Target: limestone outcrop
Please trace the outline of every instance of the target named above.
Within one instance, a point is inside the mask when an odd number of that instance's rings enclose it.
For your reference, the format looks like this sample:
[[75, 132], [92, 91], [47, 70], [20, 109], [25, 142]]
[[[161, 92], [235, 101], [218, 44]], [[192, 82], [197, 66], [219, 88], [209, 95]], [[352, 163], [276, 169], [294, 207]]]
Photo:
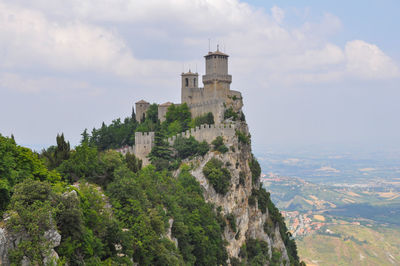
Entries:
[[[24, 232], [20, 232], [16, 233], [10, 232], [5, 228], [0, 228], [0, 265], [10, 265], [9, 257], [9, 253], [18, 246], [21, 241], [29, 239], [29, 236]], [[44, 238], [48, 241], [49, 245], [49, 250], [46, 254], [42, 254], [43, 258], [43, 263], [46, 265], [57, 265], [57, 261], [60, 259], [57, 253], [54, 248], [60, 245], [61, 240], [61, 236], [56, 229], [52, 228], [44, 232]], [[21, 265], [31, 265], [31, 264], [28, 258], [24, 257], [25, 258], [21, 261]], [[8, 219], [5, 217], [5, 221]]]
[[[254, 239], [266, 241], [269, 247], [269, 257], [271, 258], [272, 254], [272, 250], [278, 250], [282, 255], [281, 262], [285, 265], [289, 265], [289, 259], [285, 245], [282, 239], [278, 224], [273, 224], [273, 228], [268, 235], [264, 230], [264, 224], [271, 220], [268, 208], [264, 214], [258, 207], [256, 203], [253, 207], [249, 202], [253, 188], [259, 188], [259, 181], [253, 184], [252, 174], [250, 168], [249, 163], [252, 158], [251, 148], [250, 143], [246, 144], [240, 142], [237, 136], [224, 136], [224, 143], [230, 150], [223, 154], [216, 151], [211, 151], [203, 157], [199, 157], [185, 162], [194, 166], [191, 172], [200, 184], [203, 189], [203, 193], [206, 201], [214, 204], [216, 208], [220, 208], [222, 216], [233, 215], [236, 225], [236, 232], [233, 232], [229, 226], [225, 227], [224, 236], [228, 243], [227, 250], [230, 257], [238, 258], [241, 247], [245, 244], [247, 239]], [[220, 160], [229, 171], [231, 175], [231, 179], [228, 192], [224, 195], [217, 193], [203, 173], [203, 169], [207, 162], [213, 158]], [[235, 128], [247, 136], [249, 135], [247, 124], [244, 122], [236, 122]], [[240, 176], [244, 177], [244, 183], [240, 180]]]

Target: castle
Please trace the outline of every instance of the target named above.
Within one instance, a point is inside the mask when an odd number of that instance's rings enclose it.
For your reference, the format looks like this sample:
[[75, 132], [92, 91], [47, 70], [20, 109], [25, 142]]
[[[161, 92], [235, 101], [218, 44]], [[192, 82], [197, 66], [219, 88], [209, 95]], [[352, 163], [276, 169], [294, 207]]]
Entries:
[[[214, 52], [209, 52], [205, 56], [205, 75], [201, 76], [204, 87], [198, 87], [199, 79], [199, 74], [189, 71], [181, 74], [181, 103], [186, 103], [190, 111], [193, 118], [212, 112], [215, 124], [211, 126], [203, 125], [180, 134], [183, 136], [192, 136], [201, 141], [206, 140], [209, 144], [218, 136], [232, 137], [235, 133], [234, 124], [230, 121], [224, 121], [224, 114], [226, 109], [232, 108], [234, 112], [240, 112], [243, 105], [241, 92], [229, 89], [232, 81], [232, 76], [228, 74], [228, 59], [229, 55], [223, 53], [218, 49]], [[143, 160], [144, 165], [149, 163], [147, 156], [154, 145], [154, 132], [149, 132], [145, 133], [139, 132], [135, 132], [135, 145], [131, 147], [123, 147], [117, 150], [124, 154], [128, 152], [133, 153], [139, 158]], [[140, 122], [145, 119], [150, 103], [142, 100], [135, 103], [136, 115], [136, 120]], [[158, 105], [158, 117], [161, 123], [164, 121], [168, 108], [175, 103], [168, 102]], [[168, 140], [172, 145], [173, 138]]]

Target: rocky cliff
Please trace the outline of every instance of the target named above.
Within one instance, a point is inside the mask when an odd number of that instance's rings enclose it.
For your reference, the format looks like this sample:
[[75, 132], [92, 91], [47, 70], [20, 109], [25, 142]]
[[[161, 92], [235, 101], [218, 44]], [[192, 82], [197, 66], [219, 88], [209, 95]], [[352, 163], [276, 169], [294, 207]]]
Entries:
[[[288, 253], [288, 249], [285, 245], [283, 238], [291, 241], [286, 234], [286, 227], [282, 225], [283, 218], [278, 213], [278, 218], [273, 216], [277, 216], [276, 209], [268, 197], [268, 204], [274, 208], [275, 213], [271, 214], [271, 209], [264, 206], [264, 212], [260, 206], [262, 204], [255, 194], [260, 190], [260, 176], [251, 169], [253, 161], [258, 165], [253, 156], [251, 150], [250, 136], [247, 125], [244, 121], [234, 122], [237, 134], [232, 137], [224, 137], [224, 143], [227, 147], [228, 151], [224, 153], [217, 151], [210, 151], [205, 156], [185, 161], [193, 166], [191, 173], [198, 181], [203, 189], [205, 200], [215, 205], [230, 226], [226, 226], [224, 232], [224, 238], [227, 242], [227, 250], [230, 258], [236, 258], [240, 261], [243, 256], [243, 249], [249, 240], [258, 240], [265, 241], [268, 245], [268, 255], [271, 260], [274, 252], [280, 255], [279, 264], [284, 265], [289, 265], [293, 264]], [[225, 194], [217, 193], [205, 175], [203, 170], [207, 163], [212, 159], [216, 159], [222, 162], [224, 168], [228, 169], [231, 177], [228, 190]], [[280, 218], [281, 223], [277, 222]]]

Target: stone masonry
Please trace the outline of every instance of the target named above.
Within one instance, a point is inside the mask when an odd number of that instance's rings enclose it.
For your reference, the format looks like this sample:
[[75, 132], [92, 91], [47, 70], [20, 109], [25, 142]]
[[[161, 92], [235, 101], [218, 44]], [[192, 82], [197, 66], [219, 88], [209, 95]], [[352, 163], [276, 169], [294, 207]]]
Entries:
[[[199, 79], [199, 74], [189, 71], [181, 74], [181, 102], [187, 104], [191, 113], [193, 118], [212, 112], [214, 117], [215, 125], [205, 125], [182, 133], [181, 136], [193, 136], [196, 140], [210, 143], [218, 136], [231, 137], [235, 136], [235, 130], [233, 125], [224, 124], [224, 113], [226, 109], [232, 107], [234, 111], [239, 112], [243, 105], [241, 93], [237, 91], [230, 90], [230, 85], [232, 81], [232, 76], [228, 74], [228, 59], [229, 55], [221, 52], [217, 48], [217, 51], [208, 53], [205, 57], [205, 75], [202, 76], [204, 87], [198, 87]], [[154, 132], [143, 133], [135, 132], [135, 145], [130, 147], [123, 147], [117, 150], [125, 155], [128, 152], [133, 153], [142, 160], [144, 165], [150, 164], [147, 156], [154, 145]], [[136, 103], [136, 119], [139, 123], [144, 120], [147, 111], [150, 106], [149, 102], [141, 100]], [[167, 102], [158, 106], [158, 115], [160, 122], [165, 121], [165, 117], [168, 109], [173, 103]], [[171, 145], [174, 138], [170, 138]]]

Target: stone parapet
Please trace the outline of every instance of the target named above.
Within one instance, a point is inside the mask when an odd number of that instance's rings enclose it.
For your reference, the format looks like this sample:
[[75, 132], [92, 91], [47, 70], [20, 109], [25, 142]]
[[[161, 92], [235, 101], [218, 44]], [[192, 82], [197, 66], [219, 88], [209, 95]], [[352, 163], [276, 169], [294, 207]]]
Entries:
[[178, 134], [169, 138], [168, 139], [168, 143], [172, 146], [177, 137], [183, 137], [188, 138], [192, 136], [198, 141], [205, 141], [210, 144], [216, 137], [220, 136], [224, 137], [228, 139], [234, 138], [236, 133], [235, 130], [235, 124], [221, 124], [215, 125], [201, 125], [195, 128], [192, 128], [184, 132]]
[[202, 80], [204, 84], [209, 84], [214, 82], [215, 81], [230, 83], [232, 82], [232, 76], [230, 75], [226, 75], [218, 74], [212, 73], [214, 74], [207, 74], [202, 76]]

